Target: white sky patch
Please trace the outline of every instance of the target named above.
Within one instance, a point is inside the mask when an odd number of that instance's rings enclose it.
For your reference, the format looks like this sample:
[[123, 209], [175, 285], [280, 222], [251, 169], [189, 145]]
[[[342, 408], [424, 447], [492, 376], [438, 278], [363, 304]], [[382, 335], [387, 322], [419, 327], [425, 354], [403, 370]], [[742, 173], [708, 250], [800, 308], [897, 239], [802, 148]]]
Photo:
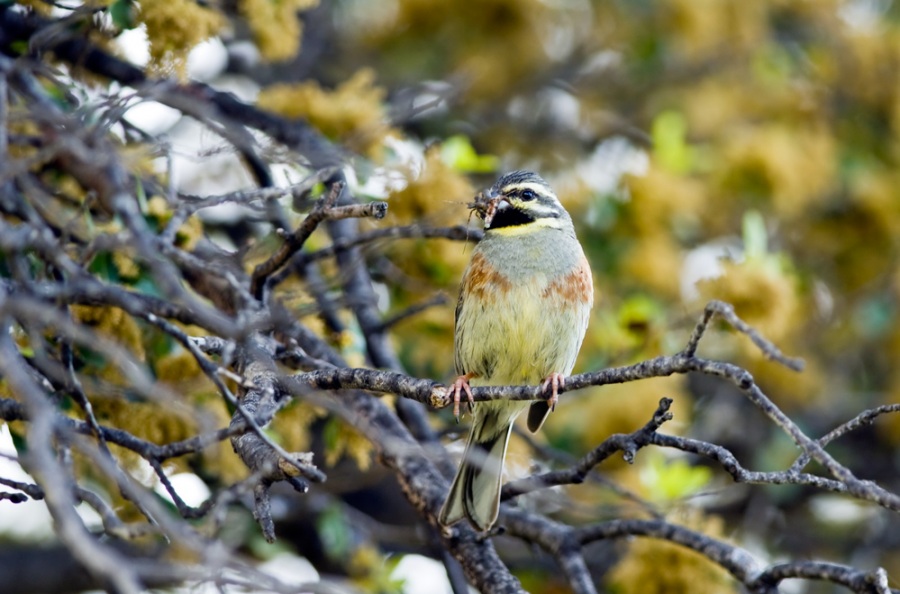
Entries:
[[743, 257], [743, 253], [740, 240], [736, 237], [719, 239], [697, 247], [686, 254], [683, 263], [680, 280], [680, 290], [683, 302], [690, 303], [698, 299], [700, 295], [696, 285], [701, 280], [716, 278], [722, 274], [724, 269], [723, 260], [740, 261]]
[[585, 0], [542, 0], [542, 3], [552, 9], [552, 18], [536, 23], [539, 32], [537, 37], [548, 57], [553, 60], [560, 61], [570, 56], [575, 49], [591, 32], [591, 25], [594, 17], [591, 4]]
[[223, 73], [228, 63], [228, 52], [223, 42], [216, 36], [195, 46], [188, 55], [187, 68], [188, 77], [194, 80], [206, 82], [211, 80]]
[[444, 565], [440, 562], [423, 556], [410, 554], [403, 557], [390, 576], [394, 579], [404, 579], [403, 594], [442, 594], [452, 592]]
[[579, 162], [575, 169], [577, 174], [585, 184], [595, 192], [602, 195], [614, 194], [618, 189], [622, 176], [626, 174], [644, 175], [649, 167], [649, 158], [645, 150], [636, 147], [626, 138], [619, 136], [614, 136], [600, 143], [586, 160]]
[[555, 127], [565, 129], [577, 134], [581, 127], [581, 102], [577, 97], [565, 89], [554, 87], [547, 87], [532, 95], [514, 97], [508, 104], [507, 112], [511, 118], [525, 121], [546, 123]]
[[153, 136], [159, 135], [171, 129], [183, 117], [179, 111], [154, 101], [139, 101], [129, 108], [124, 118], [128, 123]]
[[281, 581], [290, 586], [296, 586], [313, 582], [317, 582], [321, 579], [319, 573], [307, 559], [288, 553], [282, 553], [273, 557], [260, 565], [259, 569], [269, 575]]
[[137, 66], [144, 67], [148, 64], [150, 59], [149, 44], [145, 26], [142, 25], [133, 29], [123, 31], [113, 42], [115, 46], [119, 51], [123, 58]]
[[[187, 65], [187, 71], [188, 77], [194, 80], [207, 81], [216, 77], [224, 71], [228, 62], [228, 52], [223, 42], [217, 36], [197, 44], [188, 54]], [[150, 48], [145, 26], [143, 24], [133, 29], [124, 31], [112, 41], [122, 57], [133, 64], [142, 68], [146, 67], [150, 60]]]
[[823, 494], [813, 497], [810, 501], [810, 509], [814, 517], [820, 522], [829, 524], [833, 527], [839, 527], [848, 528], [874, 518], [881, 510], [867, 503], [856, 501], [840, 495]]
[[578, 72], [579, 76], [585, 77], [598, 76], [621, 65], [623, 61], [623, 57], [621, 53], [610, 49], [605, 49], [591, 54], [579, 67]]
[[[190, 79], [203, 82], [210, 81], [223, 73], [228, 64], [228, 52], [222, 41], [216, 37], [200, 43], [190, 51], [187, 61], [187, 75]], [[182, 117], [180, 112], [151, 100], [139, 100], [128, 111], [125, 118], [129, 123], [151, 135], [159, 135], [171, 129]], [[142, 68], [146, 67], [150, 60], [149, 43], [144, 25], [122, 32], [113, 42], [122, 57], [133, 64]], [[124, 92], [132, 92], [126, 86]]]
[[892, 0], [849, 0], [840, 5], [837, 12], [842, 21], [850, 27], [859, 31], [873, 31], [883, 20], [892, 3]]
[[[196, 475], [192, 473], [180, 473], [169, 476], [169, 480], [178, 496], [189, 506], [196, 507], [203, 503], [211, 494], [207, 485]], [[156, 484], [154, 489], [157, 494], [171, 502], [174, 502], [168, 491], [161, 482]]]
[[[23, 503], [14, 504], [5, 500], [0, 502], [0, 536], [8, 538], [14, 541], [46, 541], [54, 539], [54, 534], [51, 516], [44, 502], [29, 500]], [[17, 455], [8, 426], [0, 423], [0, 453], [4, 454], [0, 459], [0, 476], [9, 480], [27, 483], [34, 483], [34, 479], [27, 473], [16, 460], [7, 457]], [[12, 488], [0, 486], [5, 492], [16, 492]]]

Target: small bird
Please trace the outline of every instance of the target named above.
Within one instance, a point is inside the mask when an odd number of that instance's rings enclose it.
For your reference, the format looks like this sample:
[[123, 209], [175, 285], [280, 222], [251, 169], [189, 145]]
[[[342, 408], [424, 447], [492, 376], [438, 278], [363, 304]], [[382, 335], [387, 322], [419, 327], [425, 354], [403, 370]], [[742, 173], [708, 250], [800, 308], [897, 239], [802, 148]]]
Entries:
[[[501, 476], [512, 424], [520, 413], [529, 408], [527, 424], [532, 433], [538, 431], [558, 400], [558, 392], [573, 367], [587, 327], [593, 300], [592, 272], [574, 230], [572, 220], [549, 185], [538, 174], [528, 171], [515, 171], [504, 175], [469, 206], [484, 219], [485, 234], [474, 250], [464, 275], [457, 305], [454, 343], [456, 372], [460, 375], [451, 387], [456, 418], [463, 393], [475, 413], [465, 452], [438, 520], [447, 527], [466, 516], [480, 532], [492, 528], [499, 514]], [[533, 385], [539, 382], [549, 398], [543, 402], [492, 400], [474, 406], [470, 386], [511, 385]]]

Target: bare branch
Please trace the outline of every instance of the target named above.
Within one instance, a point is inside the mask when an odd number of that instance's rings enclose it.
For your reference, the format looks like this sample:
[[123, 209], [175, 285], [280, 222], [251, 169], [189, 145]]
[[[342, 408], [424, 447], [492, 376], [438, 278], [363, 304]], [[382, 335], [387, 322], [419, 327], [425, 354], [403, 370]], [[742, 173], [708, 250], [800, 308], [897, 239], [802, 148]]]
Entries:
[[293, 254], [300, 250], [309, 237], [321, 223], [327, 220], [338, 220], [348, 218], [373, 217], [379, 220], [385, 216], [387, 209], [387, 204], [383, 202], [374, 202], [361, 205], [357, 204], [338, 207], [334, 206], [343, 187], [339, 182], [332, 185], [328, 196], [320, 200], [298, 229], [286, 237], [280, 249], [269, 259], [256, 267], [251, 280], [251, 292], [257, 299], [261, 298], [264, 283], [269, 276], [279, 268], [284, 265]]
[[690, 358], [694, 356], [701, 339], [707, 330], [710, 322], [717, 316], [724, 320], [735, 329], [749, 337], [756, 346], [770, 359], [778, 362], [795, 371], [801, 371], [805, 365], [801, 359], [787, 357], [772, 343], [738, 317], [730, 304], [715, 300], [708, 303], [701, 318], [690, 337], [686, 346], [682, 353]]
[[437, 228], [420, 225], [408, 225], [410, 226], [389, 227], [361, 233], [352, 237], [336, 239], [330, 246], [314, 251], [297, 254], [298, 265], [331, 257], [343, 251], [386, 239], [399, 239], [422, 238], [429, 239], [438, 238], [456, 241], [470, 241], [475, 243], [481, 239], [483, 235], [482, 231], [462, 225], [443, 228]]

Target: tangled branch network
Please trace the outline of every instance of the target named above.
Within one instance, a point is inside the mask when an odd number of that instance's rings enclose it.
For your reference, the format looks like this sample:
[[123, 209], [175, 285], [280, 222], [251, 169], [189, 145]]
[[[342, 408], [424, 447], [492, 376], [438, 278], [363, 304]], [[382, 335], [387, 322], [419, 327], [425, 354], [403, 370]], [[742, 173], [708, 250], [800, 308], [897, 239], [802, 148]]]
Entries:
[[[56, 43], [47, 20], [0, 8], [0, 131], [27, 120], [29, 133], [4, 135], [0, 147], [0, 418], [14, 428], [23, 445], [14, 457], [32, 478], [26, 481], [0, 477], [2, 507], [41, 499], [53, 517], [55, 534], [76, 568], [80, 586], [129, 593], [190, 582], [295, 593], [299, 585], [286, 583], [245, 561], [222, 536], [234, 507], [250, 507], [264, 537], [274, 541], [280, 525], [272, 501], [311, 500], [324, 489], [325, 474], [310, 451], [288, 451], [266, 428], [299, 399], [344, 420], [366, 439], [379, 465], [399, 483], [416, 529], [404, 543], [443, 561], [455, 592], [466, 592], [467, 581], [483, 593], [522, 592], [522, 585], [498, 552], [494, 533], [480, 534], [464, 523], [445, 529], [436, 521], [454, 467], [427, 409], [448, 406], [447, 386], [406, 374], [389, 340], [393, 323], [444, 301], [436, 296], [386, 320], [379, 308], [369, 255], [387, 242], [406, 238], [477, 241], [479, 234], [465, 227], [439, 228], [417, 225], [362, 231], [358, 219], [384, 217], [387, 203], [357, 201], [342, 176], [345, 153], [304, 122], [285, 120], [202, 84], [153, 79], [84, 40], [67, 40], [52, 47], [58, 59], [134, 89], [191, 117], [223, 137], [254, 173], [261, 188], [215, 196], [182, 195], [131, 166], [120, 145], [147, 141], [122, 119], [122, 103], [115, 99], [91, 109], [64, 92], [66, 83], [34, 61], [13, 58], [15, 47], [34, 39]], [[598, 589], [584, 550], [596, 542], [635, 536], [665, 541], [696, 552], [728, 572], [746, 592], [772, 594], [787, 579], [824, 580], [858, 593], [892, 593], [885, 570], [805, 559], [774, 563], [744, 548], [657, 517], [615, 519], [575, 526], [517, 503], [526, 495], [599, 477], [596, 466], [620, 452], [629, 463], [646, 447], [675, 449], [723, 469], [737, 483], [799, 486], [836, 493], [898, 513], [899, 495], [857, 476], [829, 452], [828, 445], [899, 407], [892, 405], [866, 411], [819, 438], [808, 435], [764, 394], [750, 373], [736, 365], [699, 356], [698, 348], [716, 318], [743, 334], [774, 362], [799, 371], [800, 366], [739, 318], [727, 303], [709, 303], [681, 351], [634, 364], [571, 376], [561, 392], [672, 375], [700, 374], [726, 380], [796, 445], [798, 457], [783, 471], [748, 470], [725, 446], [662, 432], [672, 415], [668, 397], [647, 413], [648, 423], [631, 433], [611, 435], [583, 456], [504, 486], [500, 523], [506, 536], [544, 550], [577, 594], [594, 594]], [[229, 423], [188, 398], [188, 388], [160, 380], [136, 352], [91, 322], [86, 311], [115, 311], [120, 325], [138, 328], [182, 349], [212, 388], [209, 395], [232, 416]], [[280, 242], [247, 273], [244, 263], [204, 238], [189, 247], [179, 243], [179, 232], [194, 214], [223, 203], [245, 207], [248, 220], [276, 230]], [[191, 506], [170, 475], [172, 464], [201, 458], [228, 440], [244, 466], [242, 480], [209, 479], [210, 495]], [[315, 313], [332, 330], [342, 330], [339, 312], [349, 314], [364, 339], [365, 367], [350, 366], [335, 346], [290, 310], [288, 280], [298, 280], [318, 305]], [[140, 438], [141, 419], [100, 415], [97, 409], [137, 405], [168, 414], [191, 429], [188, 438]], [[299, 156], [309, 171], [308, 177], [288, 187], [276, 188], [255, 134]], [[474, 387], [474, 401], [543, 398], [538, 386]], [[103, 272], [102, 261], [125, 253], [142, 274], [140, 283]], [[49, 186], [47, 172], [75, 180], [86, 192], [81, 203]], [[141, 199], [152, 192], [163, 197], [169, 218], [152, 221]], [[172, 503], [166, 505], [135, 468], [147, 469]], [[381, 523], [361, 520], [374, 540], [392, 537]], [[300, 205], [303, 217], [296, 225], [281, 204], [284, 197]], [[93, 508], [100, 523], [86, 524], [78, 506]], [[323, 263], [334, 273], [331, 290], [322, 286]], [[325, 248], [309, 248], [314, 232], [328, 239]], [[15, 584], [3, 573], [14, 565], [0, 562], [0, 584]], [[327, 190], [315, 200], [311, 191], [322, 183]]]

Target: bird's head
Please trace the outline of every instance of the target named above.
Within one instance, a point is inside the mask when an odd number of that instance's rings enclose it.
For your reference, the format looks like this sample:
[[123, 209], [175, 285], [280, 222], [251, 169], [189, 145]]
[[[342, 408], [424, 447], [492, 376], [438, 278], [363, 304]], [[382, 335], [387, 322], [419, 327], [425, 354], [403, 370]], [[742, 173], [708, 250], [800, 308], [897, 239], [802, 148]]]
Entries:
[[505, 229], [509, 232], [519, 232], [542, 227], [554, 227], [559, 228], [570, 221], [568, 214], [547, 182], [537, 174], [529, 171], [515, 171], [504, 175], [490, 188], [480, 193], [469, 206], [483, 218], [486, 231]]

